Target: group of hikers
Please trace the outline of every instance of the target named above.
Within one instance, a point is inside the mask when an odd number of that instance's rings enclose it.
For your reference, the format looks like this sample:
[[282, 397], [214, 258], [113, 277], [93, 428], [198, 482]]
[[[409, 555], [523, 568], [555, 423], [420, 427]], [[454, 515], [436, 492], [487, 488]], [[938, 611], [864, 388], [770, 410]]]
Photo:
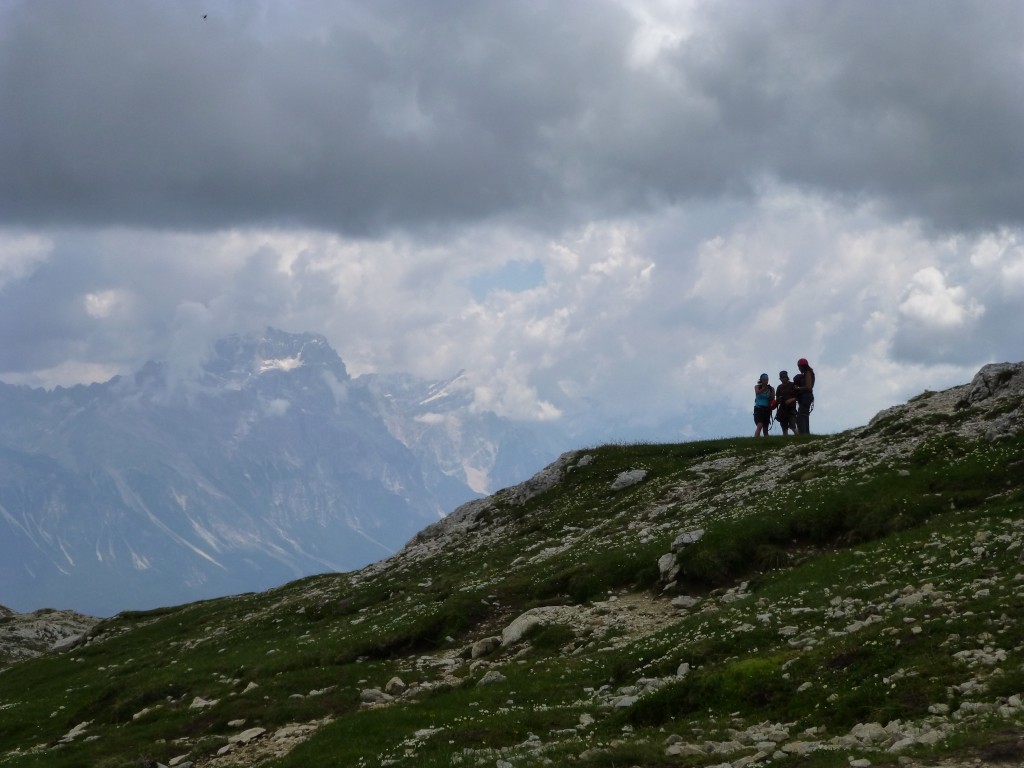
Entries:
[[800, 372], [790, 380], [788, 372], [784, 370], [779, 372], [780, 384], [776, 387], [771, 387], [767, 373], [762, 373], [754, 389], [755, 399], [753, 416], [756, 427], [754, 437], [767, 436], [771, 425], [774, 411], [774, 419], [781, 427], [783, 435], [788, 435], [791, 429], [794, 434], [810, 434], [809, 417], [814, 401], [815, 372], [806, 358], [801, 358], [796, 362]]

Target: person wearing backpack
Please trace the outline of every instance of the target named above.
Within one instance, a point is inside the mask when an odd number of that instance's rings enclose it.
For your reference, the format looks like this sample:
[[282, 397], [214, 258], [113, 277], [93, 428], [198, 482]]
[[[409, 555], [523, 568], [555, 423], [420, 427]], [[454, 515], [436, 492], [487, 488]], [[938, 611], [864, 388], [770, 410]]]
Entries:
[[794, 382], [797, 395], [797, 414], [796, 418], [798, 431], [801, 435], [810, 434], [809, 415], [813, 409], [814, 399], [815, 373], [809, 364], [807, 358], [801, 358], [796, 362], [801, 373], [798, 381], [796, 376]]
[[788, 435], [790, 428], [794, 434], [799, 434], [796, 422], [797, 394], [794, 383], [789, 378], [788, 372], [784, 370], [779, 372], [780, 383], [776, 389], [777, 408], [775, 417], [776, 421], [781, 427], [783, 436]]
[[755, 399], [753, 416], [756, 427], [754, 437], [767, 436], [771, 420], [771, 411], [774, 406], [775, 390], [769, 383], [768, 373], [762, 373], [754, 387]]

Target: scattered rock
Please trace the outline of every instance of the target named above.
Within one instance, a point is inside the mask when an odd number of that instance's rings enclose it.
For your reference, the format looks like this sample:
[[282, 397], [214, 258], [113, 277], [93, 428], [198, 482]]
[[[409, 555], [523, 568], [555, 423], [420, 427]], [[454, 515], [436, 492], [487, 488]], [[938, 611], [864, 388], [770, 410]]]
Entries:
[[230, 742], [236, 744], [246, 744], [263, 735], [266, 733], [266, 729], [258, 727], [254, 727], [238, 734], [229, 739]]
[[481, 685], [492, 685], [502, 683], [507, 680], [506, 676], [495, 670], [490, 670], [480, 680], [478, 684]]
[[366, 704], [374, 705], [390, 703], [394, 697], [379, 689], [363, 689], [360, 693], [360, 701]]
[[696, 529], [681, 533], [672, 543], [671, 550], [674, 554], [684, 547], [691, 545], [701, 540], [705, 534], [705, 529]]
[[474, 643], [471, 648], [470, 655], [471, 659], [477, 659], [489, 655], [502, 646], [502, 637], [496, 636], [492, 636], [480, 640]]
[[611, 486], [611, 490], [616, 491], [635, 485], [641, 482], [646, 478], [648, 474], [647, 470], [638, 469], [621, 472], [613, 482]]
[[520, 642], [527, 633], [534, 628], [546, 623], [544, 614], [549, 613], [551, 609], [540, 608], [530, 610], [518, 617], [503, 630], [500, 642], [502, 647]]
[[672, 599], [670, 604], [677, 609], [686, 610], [690, 609], [696, 606], [701, 602], [700, 598], [685, 595], [681, 595]]

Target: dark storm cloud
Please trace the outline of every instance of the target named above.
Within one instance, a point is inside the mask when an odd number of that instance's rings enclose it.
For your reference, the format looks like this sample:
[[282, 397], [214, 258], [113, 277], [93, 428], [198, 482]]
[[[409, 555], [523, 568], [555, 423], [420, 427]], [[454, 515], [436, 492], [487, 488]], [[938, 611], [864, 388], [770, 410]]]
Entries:
[[579, 60], [564, 43], [572, 32], [590, 41], [593, 50], [611, 31], [606, 12], [541, 13], [532, 5], [381, 3], [371, 6], [336, 4], [284, 28], [241, 7], [203, 20], [190, 3], [72, 3], [20, 3], [6, 13], [0, 51], [0, 100], [10, 121], [0, 140], [0, 205], [8, 222], [39, 223], [65, 222], [180, 227], [208, 227], [259, 222], [296, 223], [358, 231], [405, 221], [471, 219], [531, 204], [545, 196], [550, 171], [534, 167], [544, 124], [579, 106], [573, 83], [594, 66], [592, 50]]
[[711, 27], [727, 31], [734, 61], [745, 62], [740, 73], [726, 63], [718, 92], [738, 91], [730, 101], [738, 116], [729, 123], [762, 126], [762, 137], [751, 153], [762, 158], [765, 171], [787, 182], [814, 186], [826, 192], [879, 197], [896, 204], [904, 214], [924, 216], [944, 227], [957, 228], [1021, 222], [1024, 210], [1016, 200], [1022, 190], [1014, 169], [1024, 160], [1024, 149], [1017, 137], [1024, 126], [1024, 102], [1020, 99], [1024, 63], [1019, 54], [1024, 27], [1024, 6], [1018, 3], [921, 2], [812, 4], [796, 2], [758, 5], [760, 12], [748, 14], [727, 13], [720, 5]]
[[200, 229], [274, 222], [362, 233], [421, 223], [456, 223], [510, 215], [539, 224], [640, 210], [666, 202], [746, 194], [766, 178], [835, 195], [877, 199], [948, 228], [1021, 223], [1024, 101], [1021, 97], [1024, 6], [1016, 2], [718, 2], [697, 4], [684, 41], [643, 59], [632, 46], [637, 23], [627, 3], [555, 2], [194, 3], [31, 0], [0, 9], [0, 168], [0, 218], [14, 225], [88, 224]]
[[1017, 200], [1024, 189], [1015, 170], [1024, 160], [1024, 146], [1017, 138], [1024, 127], [1024, 63], [1019, 54], [1024, 28], [1024, 5], [1007, 3], [900, 2], [802, 2], [704, 3], [689, 39], [663, 56], [670, 79], [636, 78], [609, 97], [589, 141], [576, 142], [578, 165], [591, 173], [585, 188], [679, 200], [740, 193], [765, 179], [817, 190], [828, 196], [881, 200], [896, 207], [898, 214], [923, 217], [945, 228], [969, 228], [1021, 222], [1024, 210]]

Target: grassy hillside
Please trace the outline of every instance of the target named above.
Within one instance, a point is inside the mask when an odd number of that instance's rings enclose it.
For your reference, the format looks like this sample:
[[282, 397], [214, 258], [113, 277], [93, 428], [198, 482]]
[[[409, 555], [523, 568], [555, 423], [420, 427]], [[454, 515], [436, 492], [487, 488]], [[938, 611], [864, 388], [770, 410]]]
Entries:
[[69, 652], [18, 663], [0, 672], [0, 766], [252, 765], [283, 766], [533, 766], [582, 762], [597, 766], [857, 766], [950, 760], [1024, 763], [1024, 365], [986, 367], [969, 386], [923, 395], [851, 432], [821, 437], [722, 440], [671, 445], [603, 446], [566, 455], [530, 482], [468, 505], [420, 535], [401, 554], [356, 573], [313, 577], [267, 592], [119, 616], [101, 623], [85, 643]]

